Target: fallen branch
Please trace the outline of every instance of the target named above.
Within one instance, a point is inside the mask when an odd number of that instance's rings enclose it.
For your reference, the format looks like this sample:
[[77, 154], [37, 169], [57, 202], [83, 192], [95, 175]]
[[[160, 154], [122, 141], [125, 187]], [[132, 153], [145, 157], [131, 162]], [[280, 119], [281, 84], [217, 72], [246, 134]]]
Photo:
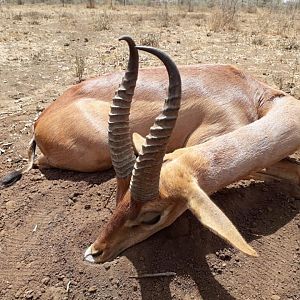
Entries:
[[172, 276], [176, 276], [176, 273], [174, 272], [162, 272], [164, 273], [159, 273], [145, 274], [141, 275], [129, 276], [129, 278], [134, 278], [136, 279], [145, 278], [162, 277]]

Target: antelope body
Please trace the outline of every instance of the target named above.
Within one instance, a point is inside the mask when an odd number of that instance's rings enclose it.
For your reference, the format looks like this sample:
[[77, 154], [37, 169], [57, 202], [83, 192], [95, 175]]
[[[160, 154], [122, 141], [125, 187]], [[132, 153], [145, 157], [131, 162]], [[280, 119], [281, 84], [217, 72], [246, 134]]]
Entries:
[[[107, 141], [108, 115], [110, 108], [110, 103], [116, 88], [121, 81], [122, 73], [114, 73], [85, 81], [71, 88], [46, 109], [41, 115], [35, 124], [34, 131], [36, 143], [44, 155], [40, 160], [40, 165], [86, 172], [106, 170], [111, 167], [110, 153]], [[220, 135], [257, 120], [260, 116], [262, 103], [270, 100], [277, 95], [284, 95], [282, 92], [269, 88], [235, 68], [227, 65], [197, 65], [195, 66], [184, 66], [179, 68], [182, 79], [182, 103], [177, 122], [168, 145], [168, 152], [187, 146], [195, 145], [209, 139], [214, 136]], [[162, 106], [162, 100], [166, 97], [168, 81], [164, 67], [145, 69], [140, 70], [130, 114], [130, 130], [145, 136]]]
[[[85, 81], [69, 89], [43, 112], [34, 126], [34, 137], [29, 150], [30, 161], [28, 166], [7, 176], [2, 182], [3, 187], [18, 179], [20, 175], [32, 167], [36, 143], [44, 155], [37, 160], [40, 167], [55, 167], [86, 172], [104, 170], [114, 166], [117, 178], [116, 209], [112, 217], [93, 244], [85, 251], [85, 260], [92, 262], [103, 262], [111, 259], [127, 248], [141, 241], [170, 224], [187, 209], [191, 210], [201, 223], [245, 253], [256, 256], [255, 250], [245, 241], [231, 222], [208, 196], [223, 187], [254, 172], [263, 170], [265, 174], [292, 180], [300, 184], [300, 166], [283, 159], [300, 147], [300, 102], [281, 91], [272, 88], [229, 65], [201, 65], [177, 67], [164, 53], [149, 47], [137, 47], [129, 37], [124, 37], [130, 47], [130, 57], [127, 71], [114, 97], [114, 92], [122, 77], [120, 72]], [[164, 67], [143, 69], [138, 72], [138, 49], [145, 50], [159, 57], [168, 69], [169, 81]], [[162, 113], [155, 119], [161, 110], [162, 101], [168, 95]], [[132, 142], [132, 133], [134, 146], [139, 158], [135, 158]], [[154, 121], [149, 134], [145, 137]]]
[[[110, 108], [110, 102], [122, 77], [122, 73], [118, 72], [85, 81], [70, 88], [44, 111], [34, 125], [34, 140], [43, 154], [37, 161], [37, 165], [41, 168], [49, 168], [53, 167], [84, 172], [101, 171], [111, 168], [111, 160], [108, 142], [108, 115]], [[167, 153], [180, 148], [199, 144], [213, 137], [225, 134], [256, 120], [263, 114], [263, 103], [272, 100], [275, 96], [286, 95], [282, 92], [271, 88], [232, 66], [228, 65], [194, 65], [179, 67], [182, 80], [182, 103], [177, 122], [167, 147]], [[130, 131], [145, 136], [154, 120], [161, 110], [162, 100], [166, 97], [168, 81], [164, 67], [140, 69], [132, 105], [130, 117]], [[32, 151], [31, 150], [29, 167], [23, 169], [27, 171], [32, 167], [33, 161]]]

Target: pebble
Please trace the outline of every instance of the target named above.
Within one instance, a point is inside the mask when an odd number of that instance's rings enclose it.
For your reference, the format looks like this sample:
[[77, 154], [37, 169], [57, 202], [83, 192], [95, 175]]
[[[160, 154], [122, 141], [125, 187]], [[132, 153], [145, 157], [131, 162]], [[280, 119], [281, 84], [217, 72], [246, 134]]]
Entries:
[[46, 278], [43, 278], [41, 282], [45, 285], [47, 285], [49, 283], [50, 279], [49, 277], [44, 277]]
[[96, 286], [92, 286], [87, 290], [91, 293], [93, 293], [97, 291], [97, 287]]
[[17, 204], [17, 202], [13, 200], [9, 200], [11, 201], [6, 202], [5, 206], [7, 210], [11, 210], [15, 208], [16, 208]]
[[27, 299], [32, 299], [33, 297], [33, 290], [29, 290], [25, 292], [24, 297]]
[[67, 205], [72, 206], [76, 203], [71, 199], [68, 199], [67, 201]]
[[112, 282], [112, 284], [118, 287], [119, 287], [120, 283], [121, 282], [117, 279], [113, 279]]
[[77, 201], [73, 198], [75, 198], [82, 195], [82, 193], [78, 192], [73, 192], [75, 193], [71, 193], [69, 196], [69, 198], [73, 200], [74, 202]]
[[21, 296], [22, 292], [22, 290], [20, 290], [15, 293], [15, 298], [19, 298]]

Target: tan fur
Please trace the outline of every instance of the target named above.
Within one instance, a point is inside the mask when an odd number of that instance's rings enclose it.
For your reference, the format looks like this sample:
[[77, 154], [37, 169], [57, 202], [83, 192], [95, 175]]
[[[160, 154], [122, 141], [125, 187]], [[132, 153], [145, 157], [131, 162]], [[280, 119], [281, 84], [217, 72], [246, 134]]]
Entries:
[[[43, 112], [35, 125], [35, 139], [49, 165], [59, 168], [88, 172], [105, 170], [111, 167], [111, 160], [107, 143], [108, 115], [110, 102], [121, 80], [123, 73], [114, 73], [85, 81], [69, 89]], [[236, 129], [258, 119], [262, 109], [258, 109], [262, 102], [266, 102], [277, 94], [284, 94], [281, 92], [267, 87], [250, 76], [229, 65], [197, 65], [179, 67], [182, 79], [182, 104], [176, 126], [171, 137], [168, 147], [168, 153], [181, 147], [195, 145], [208, 140], [214, 136], [218, 136]], [[165, 69], [161, 67], [140, 70], [130, 116], [131, 131], [145, 136], [162, 107], [162, 101], [167, 95], [168, 79]]]
[[[198, 114], [199, 127], [195, 126], [192, 131], [186, 138], [184, 144], [189, 147], [178, 149], [166, 155], [160, 177], [159, 198], [141, 204], [138, 210], [134, 209], [135, 214], [130, 214], [131, 206], [134, 202], [128, 190], [125, 196], [118, 204], [115, 214], [92, 246], [88, 248], [85, 254], [86, 259], [92, 262], [103, 262], [114, 257], [121, 251], [141, 241], [170, 224], [187, 209], [191, 210], [199, 220], [204, 225], [242, 251], [250, 255], [257, 256], [255, 251], [241, 236], [236, 228], [224, 214], [210, 199], [208, 195], [252, 173], [263, 169], [266, 174], [299, 181], [300, 177], [299, 165], [288, 163], [281, 161], [300, 147], [300, 102], [294, 98], [271, 88], [230, 67], [224, 67], [229, 81], [206, 82], [209, 86], [200, 87], [213, 94], [207, 94], [201, 111], [197, 111], [197, 106], [190, 106], [190, 116], [185, 125], [177, 123], [175, 136], [180, 134], [179, 130], [183, 127], [181, 134], [187, 128], [192, 128]], [[143, 213], [150, 211], [160, 212], [162, 216], [160, 221], [153, 225], [144, 225], [142, 221]], [[138, 134], [134, 135], [135, 148], [139, 150], [144, 140]], [[184, 108], [191, 104], [184, 104], [180, 119], [183, 123], [185, 113], [189, 112]], [[212, 79], [213, 70], [203, 81]], [[125, 202], [127, 209], [122, 208]], [[218, 73], [220, 79], [224, 75]], [[248, 96], [239, 98], [238, 95]], [[223, 95], [222, 102], [219, 95]], [[233, 89], [232, 82], [236, 84]], [[196, 92], [197, 86], [192, 90]]]

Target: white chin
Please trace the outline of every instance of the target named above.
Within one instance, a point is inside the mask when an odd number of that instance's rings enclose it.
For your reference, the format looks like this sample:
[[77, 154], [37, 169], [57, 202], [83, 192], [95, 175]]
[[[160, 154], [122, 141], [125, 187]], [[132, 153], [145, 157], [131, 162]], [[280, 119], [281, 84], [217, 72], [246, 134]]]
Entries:
[[86, 250], [84, 254], [84, 260], [89, 262], [92, 263], [96, 263], [96, 262], [92, 255], [92, 246], [89, 246]]

